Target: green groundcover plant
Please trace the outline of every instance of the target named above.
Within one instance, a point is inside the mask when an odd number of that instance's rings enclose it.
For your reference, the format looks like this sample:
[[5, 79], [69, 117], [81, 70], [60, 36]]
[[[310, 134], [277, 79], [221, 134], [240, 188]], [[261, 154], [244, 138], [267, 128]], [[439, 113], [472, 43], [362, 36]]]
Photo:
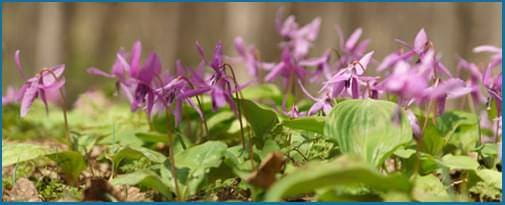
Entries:
[[[130, 51], [119, 50], [110, 72], [95, 68], [88, 68], [88, 74], [110, 79], [109, 85], [101, 90], [91, 90], [82, 94], [71, 108], [65, 100], [65, 86], [73, 84], [64, 78], [65, 65], [59, 65], [43, 69], [30, 77], [24, 72], [19, 50], [14, 55], [14, 61], [24, 83], [18, 88], [9, 87], [3, 97], [2, 186], [4, 201], [421, 201], [500, 201], [502, 188], [501, 157], [502, 49], [487, 45], [476, 47], [473, 51], [480, 55], [490, 54], [489, 62], [472, 63], [460, 58], [455, 68], [447, 68], [425, 30], [421, 29], [411, 43], [399, 40], [400, 47], [380, 61], [368, 47], [369, 40], [360, 40], [362, 29], [356, 29], [347, 39], [338, 27], [336, 33], [340, 40], [338, 48], [330, 48], [319, 57], [308, 56], [318, 33], [322, 19], [318, 18], [306, 25], [299, 25], [291, 15], [285, 19], [280, 11], [274, 25], [283, 40], [280, 44], [280, 59], [276, 62], [263, 62], [258, 50], [238, 36], [234, 42], [236, 56], [225, 55], [220, 41], [210, 53], [196, 42], [196, 52], [202, 60], [189, 66], [178, 60], [171, 70], [163, 65], [155, 52], [143, 55], [141, 42], [135, 42]], [[236, 69], [244, 69], [250, 75], [245, 82], [237, 80]]]

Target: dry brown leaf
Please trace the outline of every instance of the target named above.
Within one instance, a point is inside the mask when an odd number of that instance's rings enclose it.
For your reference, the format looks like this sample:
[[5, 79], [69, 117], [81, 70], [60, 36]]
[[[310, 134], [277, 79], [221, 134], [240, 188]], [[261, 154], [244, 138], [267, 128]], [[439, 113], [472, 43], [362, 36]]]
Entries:
[[249, 183], [262, 188], [269, 188], [276, 180], [276, 174], [281, 171], [285, 161], [283, 153], [279, 152], [273, 152], [268, 155], [262, 162], [257, 170], [250, 175], [246, 180]]
[[122, 195], [120, 190], [110, 184], [106, 179], [96, 177], [98, 178], [91, 178], [87, 187], [84, 191], [84, 196], [83, 201], [110, 201], [109, 195], [113, 197], [117, 200], [120, 201], [124, 201], [124, 196]]
[[21, 178], [16, 181], [16, 182], [12, 188], [8, 193], [9, 197], [6, 199], [9, 201], [33, 202], [41, 202], [41, 200], [39, 196], [38, 197], [38, 192], [33, 182], [32, 182], [26, 178]]

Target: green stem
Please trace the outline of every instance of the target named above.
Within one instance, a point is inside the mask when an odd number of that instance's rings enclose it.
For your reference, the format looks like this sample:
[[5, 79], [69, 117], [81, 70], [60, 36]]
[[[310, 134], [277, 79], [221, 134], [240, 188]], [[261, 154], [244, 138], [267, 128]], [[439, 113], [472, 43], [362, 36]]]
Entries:
[[174, 153], [175, 155], [174, 148], [174, 144], [175, 140], [172, 135], [170, 129], [170, 123], [168, 119], [170, 118], [170, 114], [168, 110], [168, 105], [166, 109], [167, 123], [167, 133], [169, 140], [169, 157], [170, 167], [170, 171], [172, 175], [174, 180], [174, 184], [176, 193], [176, 200], [177, 202], [180, 198], [180, 191], [177, 177], [176, 166], [175, 158]]
[[[235, 86], [236, 93], [235, 93], [237, 101], [237, 109], [241, 133], [241, 137], [243, 149], [246, 150], [245, 138], [243, 122], [242, 123], [241, 103], [240, 98], [241, 100], [239, 93], [240, 93], [239, 86], [236, 76], [231, 66], [227, 64], [224, 64], [225, 69], [227, 66], [229, 71], [230, 69]], [[253, 147], [252, 136], [250, 136], [248, 146], [249, 144], [249, 157], [253, 168], [255, 167], [254, 158]]]

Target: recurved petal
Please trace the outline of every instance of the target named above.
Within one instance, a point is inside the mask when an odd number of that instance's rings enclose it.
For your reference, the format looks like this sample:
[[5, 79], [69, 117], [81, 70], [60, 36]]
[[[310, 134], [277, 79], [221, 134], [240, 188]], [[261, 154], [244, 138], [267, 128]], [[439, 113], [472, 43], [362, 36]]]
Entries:
[[428, 37], [423, 27], [417, 34], [414, 41], [414, 49], [417, 53], [421, 53], [424, 49], [428, 41]]
[[346, 42], [345, 45], [346, 50], [352, 50], [356, 45], [358, 41], [362, 34], [362, 30], [363, 29], [359, 28], [352, 33]]
[[38, 91], [37, 84], [36, 82], [32, 82], [29, 86], [25, 91], [21, 101], [20, 112], [21, 117], [25, 117], [33, 103], [37, 96]]

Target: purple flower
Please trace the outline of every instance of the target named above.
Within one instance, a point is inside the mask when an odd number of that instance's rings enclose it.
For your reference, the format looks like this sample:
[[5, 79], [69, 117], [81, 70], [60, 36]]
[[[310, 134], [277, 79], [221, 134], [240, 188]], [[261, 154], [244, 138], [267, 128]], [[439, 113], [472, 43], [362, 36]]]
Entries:
[[[65, 69], [65, 65], [57, 65], [47, 69], [43, 69], [33, 77], [26, 80], [24, 84], [18, 92], [14, 98], [17, 100], [21, 101], [20, 109], [20, 113], [21, 117], [26, 116], [31, 106], [36, 99], [39, 97], [44, 104], [47, 112], [48, 110], [48, 101], [47, 94], [53, 92], [59, 92], [59, 89], [63, 87], [65, 83], [65, 80], [63, 76], [63, 73]], [[20, 52], [16, 50], [15, 56], [15, 60], [16, 66], [23, 78], [24, 76], [24, 71], [19, 59]]]
[[291, 111], [285, 112], [284, 113], [291, 118], [296, 118], [305, 116], [306, 114], [305, 112], [301, 112], [299, 111], [297, 106], [293, 105], [290, 110]]
[[501, 113], [502, 95], [502, 72], [498, 72], [500, 73], [494, 77], [492, 75], [492, 69], [503, 63], [502, 62], [502, 49], [492, 46], [484, 45], [486, 46], [481, 46], [474, 48], [474, 52], [487, 52], [493, 54], [484, 73], [482, 79], [483, 83], [491, 97], [496, 101], [496, 107], [499, 113]]
[[303, 58], [307, 56], [309, 49], [318, 36], [320, 28], [321, 20], [319, 17], [314, 19], [312, 22], [300, 28], [298, 24], [295, 21], [295, 16], [290, 16], [283, 21], [282, 20], [283, 11], [280, 9], [277, 14], [276, 21], [276, 28], [278, 32], [283, 38], [285, 41], [280, 45], [284, 48], [287, 47], [293, 52], [293, 56], [297, 59]]
[[491, 60], [488, 66], [489, 68], [493, 68], [502, 63], [502, 48], [494, 47], [496, 46], [487, 45], [483, 45], [481, 46], [476, 47], [472, 50], [476, 53], [486, 52], [489, 53], [493, 54], [491, 58]]
[[141, 61], [142, 47], [140, 41], [136, 41], [133, 45], [130, 54], [120, 50], [115, 57], [117, 57], [110, 74], [95, 68], [88, 69], [88, 73], [116, 79], [118, 87], [122, 89], [129, 100], [131, 104], [131, 110], [134, 111], [141, 107], [145, 107], [148, 115], [150, 115], [155, 102], [155, 87], [154, 80], [163, 81], [160, 77], [161, 69], [161, 63], [159, 57], [154, 53], [149, 54], [147, 58], [142, 65]]
[[290, 49], [284, 48], [282, 54], [281, 58], [281, 62], [275, 65], [265, 78], [266, 82], [272, 81], [278, 77], [278, 76], [282, 76], [285, 80], [285, 84], [287, 84], [287, 82], [291, 76], [296, 77], [296, 79], [300, 79], [306, 77], [307, 73], [303, 67], [297, 64], [296, 63], [294, 58], [289, 50]]
[[8, 86], [5, 96], [2, 96], [2, 106], [3, 106], [16, 103], [19, 101], [20, 97], [20, 92], [15, 89], [14, 87]]
[[419, 63], [423, 64], [428, 65], [428, 63], [422, 61], [429, 61], [430, 66], [426, 66], [428, 72], [426, 73], [430, 79], [436, 77], [440, 77], [437, 75], [443, 74], [448, 77], [452, 77], [451, 73], [435, 54], [432, 43], [429, 39], [424, 29], [421, 29], [417, 34], [415, 38], [412, 46], [405, 42], [397, 39], [396, 41], [398, 42], [408, 49], [405, 53], [403, 50], [387, 55], [382, 62], [376, 70], [381, 71], [389, 67], [394, 66], [397, 62], [402, 61], [408, 62], [414, 60], [414, 57], [417, 57], [417, 61], [414, 63], [419, 64]]
[[262, 63], [258, 60], [257, 54], [258, 52], [255, 47], [251, 45], [251, 46], [246, 45], [244, 41], [241, 37], [236, 37], [234, 41], [236, 52], [237, 50], [238, 56], [238, 57], [233, 58], [229, 59], [233, 61], [238, 61], [244, 63], [244, 64], [247, 69], [249, 74], [255, 78], [256, 78], [258, 74], [258, 70], [262, 67]]
[[354, 98], [360, 98], [360, 85], [363, 81], [362, 80], [363, 75], [371, 59], [374, 52], [372, 51], [363, 56], [359, 61], [354, 61], [352, 62], [332, 76], [329, 80], [323, 83], [322, 91], [326, 90], [330, 98], [335, 98], [341, 95], [345, 90], [350, 89], [351, 96]]
[[471, 95], [474, 102], [478, 104], [484, 104], [486, 101], [486, 99], [480, 90], [480, 85], [482, 85], [483, 84], [482, 79], [483, 77], [481, 72], [479, 68], [476, 64], [467, 62], [463, 59], [460, 59], [457, 66], [457, 69], [459, 73], [463, 70], [464, 70], [468, 71], [469, 75], [469, 79], [467, 80], [470, 88], [471, 88]]
[[416, 98], [420, 98], [424, 96], [425, 90], [428, 86], [427, 79], [419, 73], [417, 69], [412, 68], [408, 63], [403, 61], [399, 61], [396, 65], [394, 69], [393, 73], [383, 80], [377, 87], [381, 90], [395, 94], [400, 97], [399, 101], [402, 105], [411, 99]]
[[180, 76], [173, 79], [166, 84], [162, 87], [155, 90], [156, 95], [155, 102], [153, 109], [153, 113], [156, 113], [170, 106], [174, 106], [172, 112], [175, 118], [176, 125], [180, 122], [182, 118], [182, 112], [183, 104], [187, 103], [198, 113], [200, 117], [203, 117], [203, 114], [199, 107], [195, 105], [191, 98], [192, 97], [202, 94], [208, 91], [209, 89], [208, 87], [198, 88], [194, 88], [189, 84], [189, 80], [184, 77]]
[[137, 80], [136, 86], [134, 92], [134, 96], [131, 108], [133, 112], [140, 107], [144, 105], [146, 106], [146, 110], [149, 115], [152, 110], [152, 106], [154, 105], [154, 101], [155, 95], [153, 85], [153, 79], [158, 76], [161, 70], [161, 63], [159, 59], [155, 53], [149, 55], [147, 60], [144, 64], [141, 69], [137, 70], [132, 70], [132, 77]]
[[212, 106], [214, 111], [228, 104], [235, 113], [237, 110], [232, 94], [234, 90], [231, 86], [232, 82], [232, 78], [226, 74], [224, 61], [223, 46], [221, 42], [218, 42], [214, 50], [214, 54], [211, 62], [209, 64], [206, 59], [204, 50], [197, 41], [196, 46], [203, 61], [214, 70], [214, 74], [210, 77], [208, 85], [209, 87], [210, 95], [212, 99]]
[[472, 90], [472, 88], [466, 85], [465, 82], [460, 79], [455, 78], [451, 78], [440, 83], [440, 84], [429, 87], [425, 92], [426, 98], [433, 100], [437, 103], [437, 114], [441, 116], [445, 110], [446, 99], [453, 99], [458, 98], [470, 93]]
[[361, 58], [364, 54], [367, 48], [370, 41], [369, 39], [364, 40], [360, 42], [359, 40], [362, 34], [363, 30], [360, 28], [356, 29], [348, 38], [347, 40], [344, 40], [344, 35], [340, 27], [336, 25], [336, 30], [339, 37], [339, 47], [340, 55], [338, 63], [337, 68], [342, 68], [349, 64], [355, 59]]

